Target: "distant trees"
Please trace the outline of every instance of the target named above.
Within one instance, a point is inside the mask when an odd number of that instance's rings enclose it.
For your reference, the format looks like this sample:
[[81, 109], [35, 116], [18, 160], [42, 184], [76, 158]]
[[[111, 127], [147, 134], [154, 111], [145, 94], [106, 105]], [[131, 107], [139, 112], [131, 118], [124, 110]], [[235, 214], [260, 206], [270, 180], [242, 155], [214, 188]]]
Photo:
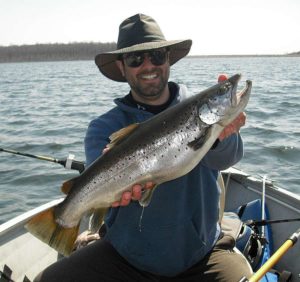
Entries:
[[295, 56], [300, 56], [300, 51], [298, 52], [291, 53], [288, 55]]
[[[0, 63], [11, 62], [19, 62], [42, 61], [52, 61], [75, 60], [93, 60], [96, 55], [100, 53], [105, 52], [112, 51], [116, 49], [116, 42], [98, 43], [88, 43], [82, 42], [80, 43], [72, 43], [64, 44], [60, 43], [50, 44], [21, 45], [19, 46], [14, 45], [10, 46], [0, 46]], [[300, 56], [300, 52], [288, 53], [290, 54], [276, 55], [279, 56]], [[258, 55], [244, 55], [245, 56], [260, 56]], [[243, 55], [233, 55], [234, 57]], [[263, 55], [266, 56], [275, 56], [273, 55]], [[214, 57], [219, 55], [210, 55]], [[226, 55], [219, 57], [227, 57]], [[200, 55], [199, 57], [204, 57]]]
[[7, 62], [19, 62], [42, 61], [50, 61], [73, 60], [93, 60], [96, 54], [111, 51], [116, 49], [116, 43], [112, 42], [107, 43], [75, 43], [63, 44], [59, 43], [51, 44], [43, 44], [12, 46], [0, 46], [0, 63]]

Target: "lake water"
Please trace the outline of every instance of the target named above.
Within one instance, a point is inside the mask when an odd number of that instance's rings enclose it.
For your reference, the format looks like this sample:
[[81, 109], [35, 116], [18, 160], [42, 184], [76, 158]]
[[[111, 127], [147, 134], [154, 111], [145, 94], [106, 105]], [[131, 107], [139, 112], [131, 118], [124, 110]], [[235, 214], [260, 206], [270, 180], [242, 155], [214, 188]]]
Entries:
[[[0, 64], [0, 147], [12, 149], [23, 152], [60, 158], [66, 158], [69, 153], [75, 154], [77, 160], [84, 160], [83, 140], [89, 121], [114, 106], [112, 100], [127, 93], [129, 89], [126, 83], [117, 83], [104, 78], [99, 72], [93, 61], [73, 61], [71, 62], [48, 62]], [[300, 64], [300, 57], [293, 58], [285, 57], [257, 57], [249, 58], [241, 57], [239, 58], [185, 58], [172, 67], [171, 79], [177, 82], [186, 84], [191, 91], [196, 93], [215, 84], [219, 73], [226, 73], [230, 75], [237, 73], [243, 73], [242, 86], [247, 78], [253, 81], [252, 96], [246, 110], [247, 116], [247, 124], [241, 131], [245, 144], [245, 154], [243, 160], [235, 166], [255, 175], [266, 175], [277, 185], [300, 195], [300, 141], [300, 82], [299, 78]], [[69, 171], [57, 164], [0, 152], [0, 224], [9, 219], [48, 201], [61, 196], [60, 186], [63, 181], [79, 174], [75, 171]]]

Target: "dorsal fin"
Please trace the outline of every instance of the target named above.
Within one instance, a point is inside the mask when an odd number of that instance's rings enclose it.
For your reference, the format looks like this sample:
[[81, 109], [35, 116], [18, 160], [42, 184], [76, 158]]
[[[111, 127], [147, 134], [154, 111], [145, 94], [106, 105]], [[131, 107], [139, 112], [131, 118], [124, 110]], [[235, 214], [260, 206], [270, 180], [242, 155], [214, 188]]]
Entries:
[[120, 142], [122, 140], [131, 133], [138, 127], [139, 123], [135, 123], [130, 125], [115, 132], [109, 137], [111, 141], [107, 146], [110, 149]]

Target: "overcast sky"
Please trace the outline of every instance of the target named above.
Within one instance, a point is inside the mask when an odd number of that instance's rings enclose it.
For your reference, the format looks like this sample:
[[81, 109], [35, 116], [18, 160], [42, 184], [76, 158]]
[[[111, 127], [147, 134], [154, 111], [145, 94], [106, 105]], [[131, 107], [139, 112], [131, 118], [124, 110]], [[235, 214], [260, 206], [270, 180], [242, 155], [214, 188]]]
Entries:
[[184, 39], [189, 38], [193, 40], [193, 46], [190, 54], [195, 55], [242, 54], [282, 54], [300, 51], [300, 0], [229, 0], [225, 1], [217, 0], [151, 0], [147, 1], [139, 0], [45, 0], [0, 0], [0, 46], [43, 43], [96, 42], [111, 42], [117, 40], [118, 30], [119, 25], [124, 19], [137, 13], [142, 13], [152, 16], [159, 24], [167, 39]]

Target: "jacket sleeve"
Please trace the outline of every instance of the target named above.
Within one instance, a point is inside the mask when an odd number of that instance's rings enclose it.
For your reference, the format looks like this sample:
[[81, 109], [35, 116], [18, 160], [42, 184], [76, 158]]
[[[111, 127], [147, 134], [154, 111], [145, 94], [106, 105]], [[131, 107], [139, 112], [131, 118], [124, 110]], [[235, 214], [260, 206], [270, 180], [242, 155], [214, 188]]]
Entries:
[[208, 152], [202, 160], [202, 164], [212, 169], [223, 170], [228, 168], [234, 165], [242, 159], [243, 155], [243, 142], [241, 137], [239, 133], [233, 134], [226, 138], [221, 142], [213, 149], [209, 150]]
[[119, 110], [118, 108], [115, 108], [91, 121], [88, 127], [85, 138], [84, 142], [85, 148], [86, 162], [86, 166], [88, 166], [98, 158], [102, 154], [103, 150], [110, 141], [109, 137], [115, 132], [122, 128], [127, 126], [129, 122], [125, 115], [123, 111]]
[[89, 126], [88, 127], [84, 141], [85, 148], [86, 162], [86, 166], [88, 166], [94, 161], [101, 155], [103, 150], [109, 141], [109, 134], [104, 122], [102, 122], [99, 118], [90, 122]]

